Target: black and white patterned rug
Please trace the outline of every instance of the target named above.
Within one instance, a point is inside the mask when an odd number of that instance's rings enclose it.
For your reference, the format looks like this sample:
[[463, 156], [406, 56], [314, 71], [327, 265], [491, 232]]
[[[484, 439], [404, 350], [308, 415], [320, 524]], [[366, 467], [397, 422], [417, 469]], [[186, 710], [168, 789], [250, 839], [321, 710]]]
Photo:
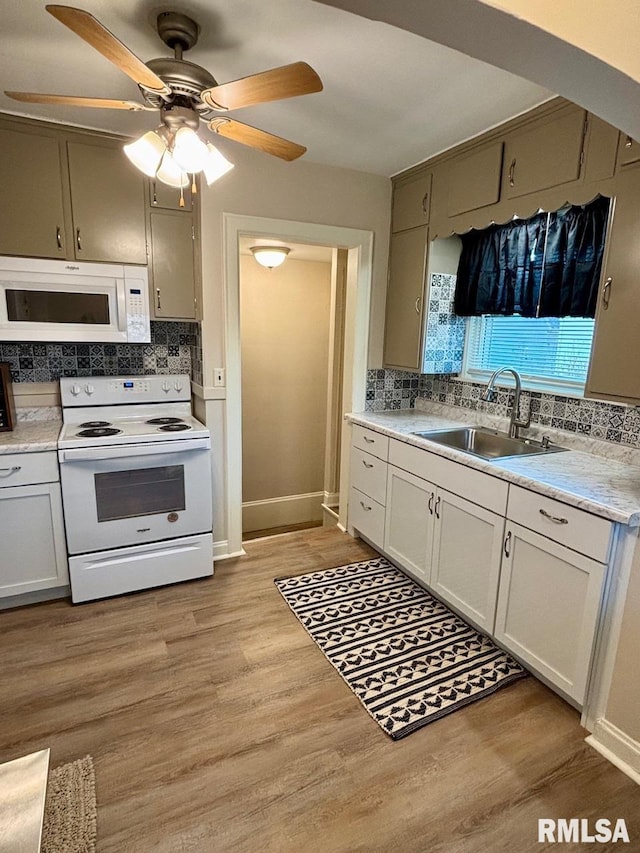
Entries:
[[274, 582], [294, 614], [380, 727], [394, 739], [399, 739], [422, 727], [528, 674], [512, 657], [466, 623], [383, 557], [294, 577], [278, 579]]

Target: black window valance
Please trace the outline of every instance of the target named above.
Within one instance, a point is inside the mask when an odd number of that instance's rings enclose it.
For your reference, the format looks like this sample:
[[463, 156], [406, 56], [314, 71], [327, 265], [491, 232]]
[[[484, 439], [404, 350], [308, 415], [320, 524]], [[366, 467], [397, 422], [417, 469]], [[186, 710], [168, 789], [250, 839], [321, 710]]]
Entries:
[[462, 236], [462, 252], [458, 268], [454, 308], [456, 315], [465, 316], [518, 314], [527, 317], [594, 317], [601, 269], [609, 207], [609, 198], [599, 197], [588, 205], [567, 207], [552, 213], [543, 213], [526, 220], [518, 220], [479, 231], [473, 231]]

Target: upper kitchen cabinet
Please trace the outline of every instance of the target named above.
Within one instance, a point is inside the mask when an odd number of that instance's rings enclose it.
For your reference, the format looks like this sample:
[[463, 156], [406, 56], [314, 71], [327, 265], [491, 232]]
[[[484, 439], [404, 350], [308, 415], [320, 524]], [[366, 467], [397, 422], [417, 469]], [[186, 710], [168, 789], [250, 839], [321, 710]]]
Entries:
[[503, 142], [499, 141], [479, 148], [467, 155], [455, 159], [449, 167], [447, 210], [450, 217], [497, 203], [500, 197], [503, 151]]
[[74, 257], [80, 260], [143, 264], [147, 262], [145, 226], [144, 177], [128, 163], [120, 147], [104, 146], [93, 141], [84, 142], [74, 141], [67, 142], [73, 226]]
[[179, 211], [187, 213], [191, 212], [193, 205], [191, 190], [190, 185], [183, 190], [182, 197], [184, 203], [183, 207], [180, 205], [181, 195], [180, 190], [169, 186], [156, 179], [149, 179], [149, 203], [152, 208], [166, 209]]
[[28, 129], [6, 127], [0, 127], [0, 178], [3, 189], [3, 202], [0, 206], [0, 254], [49, 258], [66, 258], [66, 235], [63, 196], [62, 164], [59, 138], [56, 134], [43, 131], [37, 134]]
[[623, 181], [618, 182], [601, 283], [589, 372], [584, 396], [639, 403], [640, 398], [640, 337], [638, 330], [640, 319], [640, 289], [638, 285], [638, 271], [640, 267], [640, 168], [626, 169]]
[[195, 232], [192, 217], [181, 212], [159, 211], [152, 210], [150, 214], [151, 257], [150, 274], [151, 298], [155, 319], [196, 319], [196, 291]]
[[421, 346], [423, 322], [423, 301], [428, 243], [428, 230], [426, 226], [391, 234], [389, 273], [387, 291], [384, 357], [386, 367], [418, 371], [421, 363]]
[[628, 134], [620, 133], [618, 147], [618, 166], [623, 166], [638, 162], [640, 159], [640, 144], [631, 138]]
[[392, 211], [392, 233], [402, 231], [428, 224], [431, 199], [431, 188], [432, 174], [428, 172], [411, 176], [394, 184]]
[[587, 126], [587, 115], [584, 110], [571, 106], [560, 111], [547, 118], [536, 120], [523, 128], [507, 135], [505, 143], [503, 181], [503, 197], [510, 199], [527, 195], [576, 180], [580, 177]]

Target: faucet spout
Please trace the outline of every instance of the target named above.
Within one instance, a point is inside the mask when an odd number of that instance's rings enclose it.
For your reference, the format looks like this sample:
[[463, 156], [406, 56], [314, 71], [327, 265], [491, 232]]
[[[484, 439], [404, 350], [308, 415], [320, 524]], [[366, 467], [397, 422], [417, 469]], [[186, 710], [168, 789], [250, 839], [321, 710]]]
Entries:
[[513, 403], [510, 414], [510, 419], [509, 436], [513, 438], [519, 438], [519, 428], [526, 428], [530, 426], [530, 412], [525, 420], [519, 418], [520, 400], [522, 387], [520, 374], [514, 369], [509, 367], [501, 367], [492, 374], [481, 397], [482, 400], [487, 401], [492, 399], [494, 391], [494, 386], [498, 377], [504, 373], [511, 373], [513, 377], [515, 386]]

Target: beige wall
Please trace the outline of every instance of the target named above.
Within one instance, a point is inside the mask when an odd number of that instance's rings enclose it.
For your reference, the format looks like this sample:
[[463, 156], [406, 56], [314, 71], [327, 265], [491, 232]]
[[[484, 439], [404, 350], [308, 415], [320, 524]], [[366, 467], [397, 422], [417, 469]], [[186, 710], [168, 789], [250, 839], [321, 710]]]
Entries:
[[242, 256], [240, 260], [240, 292], [242, 365], [243, 502], [323, 491], [329, 348], [331, 282], [331, 263], [287, 259], [281, 267], [271, 270], [259, 266], [252, 256]]
[[[204, 385], [213, 385], [213, 367], [223, 366], [224, 283], [223, 266], [223, 213], [341, 226], [374, 231], [373, 277], [369, 364], [373, 367], [381, 365], [391, 200], [391, 181], [386, 178], [361, 172], [318, 165], [304, 160], [289, 163], [228, 143], [223, 150], [235, 165], [235, 169], [210, 188], [203, 188], [201, 207], [203, 302], [203, 333]], [[300, 141], [304, 141], [303, 126]]]
[[616, 655], [614, 672], [605, 715], [605, 719], [640, 744], [640, 679], [638, 672], [640, 661], [640, 543], [635, 554], [626, 599], [622, 624]]

